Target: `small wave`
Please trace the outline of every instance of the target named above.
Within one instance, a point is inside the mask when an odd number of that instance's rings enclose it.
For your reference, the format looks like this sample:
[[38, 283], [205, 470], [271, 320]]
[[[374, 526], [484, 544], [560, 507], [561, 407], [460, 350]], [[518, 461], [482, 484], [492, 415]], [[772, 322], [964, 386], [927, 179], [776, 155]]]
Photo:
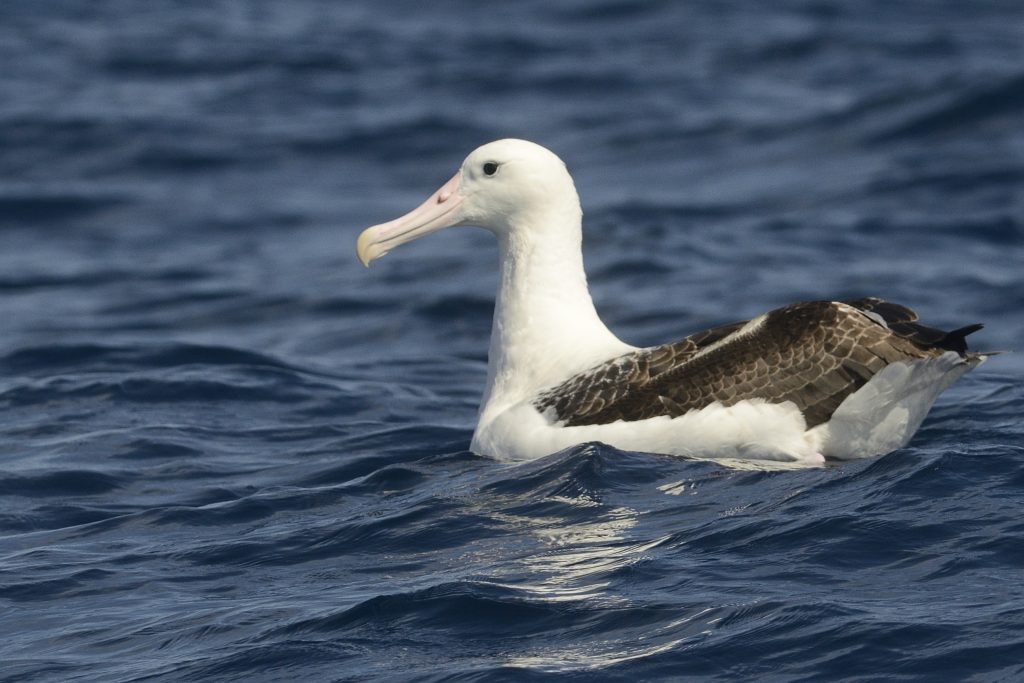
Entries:
[[600, 443], [589, 443], [569, 448], [555, 455], [512, 467], [501, 479], [485, 486], [484, 490], [496, 494], [513, 494], [524, 499], [538, 500], [551, 496], [587, 499], [599, 499], [602, 493], [658, 481], [673, 467], [669, 458], [622, 451]]
[[209, 276], [209, 272], [201, 269], [193, 268], [173, 268], [162, 270], [129, 271], [117, 269], [105, 268], [101, 270], [66, 274], [28, 274], [20, 276], [12, 276], [0, 277], [0, 291], [15, 293], [44, 289], [71, 288], [78, 290], [94, 287], [102, 287], [114, 285], [122, 286], [128, 283], [144, 283], [149, 282], [161, 284], [199, 281]]
[[0, 368], [11, 374], [32, 374], [57, 371], [72, 368], [81, 371], [134, 368], [167, 368], [187, 366], [238, 366], [295, 370], [292, 366], [270, 356], [249, 350], [229, 347], [181, 343], [177, 344], [135, 346], [92, 343], [76, 344], [49, 344], [17, 349], [0, 357]]
[[206, 505], [200, 508], [192, 507], [178, 507], [162, 510], [153, 516], [153, 524], [161, 525], [205, 526], [227, 524], [247, 524], [270, 517], [278, 512], [278, 508], [269, 502], [253, 498], [247, 498]]
[[93, 568], [72, 572], [59, 578], [47, 579], [2, 585], [0, 589], [0, 595], [16, 602], [26, 602], [52, 599], [56, 597], [68, 597], [95, 594], [102, 591], [97, 585], [115, 574], [111, 571]]
[[338, 633], [360, 629], [384, 629], [414, 622], [427, 626], [454, 629], [484, 637], [497, 638], [511, 636], [527, 623], [532, 634], [547, 629], [556, 629], [568, 615], [566, 605], [533, 600], [517, 589], [485, 582], [459, 581], [405, 593], [377, 596], [334, 614], [293, 624], [280, 630], [288, 636], [306, 633]]
[[[103, 399], [126, 402], [173, 402], [262, 401], [283, 404], [292, 404], [305, 398], [305, 394], [287, 388], [286, 384], [295, 382], [277, 382], [267, 378], [257, 381], [245, 377], [233, 380], [130, 377], [113, 379], [108, 381], [87, 379], [61, 378], [10, 388], [0, 393], [0, 401], [13, 408], [48, 404], [58, 400], [74, 400]], [[287, 374], [289, 381], [294, 377]]]
[[167, 45], [140, 44], [118, 46], [104, 61], [103, 66], [115, 76], [139, 78], [179, 78], [209, 75], [218, 76], [265, 70], [279, 70], [307, 75], [314, 72], [341, 73], [353, 71], [356, 63], [335, 45], [291, 44], [273, 43], [256, 47], [244, 48], [221, 41], [211, 41], [205, 44], [208, 49], [197, 51], [182, 51], [173, 44]]
[[944, 101], [921, 114], [916, 114], [872, 136], [869, 142], [882, 144], [905, 138], [933, 136], [955, 130], [981, 126], [992, 119], [1004, 119], [1008, 125], [1024, 116], [1024, 74], [1018, 74], [991, 82], [978, 84], [954, 93]]
[[106, 493], [118, 488], [122, 485], [119, 477], [105, 473], [87, 470], [65, 470], [61, 471], [48, 471], [35, 474], [0, 474], [0, 494], [27, 497], [58, 497], [92, 495]]
[[292, 150], [305, 154], [334, 155], [343, 153], [347, 156], [357, 154], [393, 160], [415, 156], [434, 157], [440, 155], [451, 155], [453, 150], [472, 150], [483, 140], [493, 139], [497, 135], [467, 121], [428, 116], [406, 121], [380, 122], [360, 130], [348, 131], [341, 134], [334, 132], [313, 137], [307, 135], [293, 138], [291, 144]]
[[493, 298], [468, 295], [452, 295], [427, 301], [416, 308], [416, 313], [432, 320], [437, 320], [439, 324], [448, 324], [452, 322], [463, 323], [474, 318], [484, 321], [489, 325], [494, 308]]
[[122, 197], [108, 196], [73, 195], [40, 195], [14, 196], [10, 195], [0, 196], [0, 226], [31, 226], [39, 228], [56, 224], [66, 224], [72, 221], [91, 217], [101, 212], [125, 204], [128, 200]]

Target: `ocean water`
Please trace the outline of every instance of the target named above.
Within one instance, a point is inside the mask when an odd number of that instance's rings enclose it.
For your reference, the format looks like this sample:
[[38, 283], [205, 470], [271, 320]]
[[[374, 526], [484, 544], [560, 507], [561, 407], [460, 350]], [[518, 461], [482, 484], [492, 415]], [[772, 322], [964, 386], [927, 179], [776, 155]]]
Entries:
[[798, 300], [875, 295], [911, 305], [938, 327], [984, 322], [973, 348], [1021, 351], [1024, 337], [1024, 5], [1010, 1], [726, 2], [528, 1], [502, 4], [289, 0], [136, 3], [65, 0], [0, 5], [0, 681], [938, 681], [1024, 680], [1024, 361], [1018, 352], [997, 356], [946, 393], [909, 447], [880, 458], [800, 471], [743, 470], [587, 444], [529, 463], [507, 464], [467, 452], [484, 379], [497, 254], [489, 234], [455, 229], [402, 248], [366, 272], [353, 256], [359, 230], [409, 210], [440, 185], [475, 146], [498, 137], [529, 137], [566, 160], [584, 202], [586, 260], [596, 304], [611, 328], [633, 344], [659, 343]]

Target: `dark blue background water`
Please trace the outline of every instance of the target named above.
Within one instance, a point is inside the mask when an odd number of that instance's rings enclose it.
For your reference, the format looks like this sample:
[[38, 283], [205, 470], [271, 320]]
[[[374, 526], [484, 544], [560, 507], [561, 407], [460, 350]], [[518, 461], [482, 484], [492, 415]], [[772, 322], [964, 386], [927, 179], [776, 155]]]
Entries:
[[573, 171], [586, 210], [586, 254], [594, 296], [609, 325], [630, 343], [655, 343], [803, 298], [878, 295], [913, 305], [934, 325], [987, 324], [974, 347], [1020, 350], [1024, 331], [1024, 6], [1016, 2], [593, 2], [443, 3], [298, 0], [140, 3], [70, 1], [0, 5], [0, 681], [712, 680], [1014, 680], [1024, 677], [1024, 398], [1021, 354], [996, 357], [946, 394], [910, 447], [878, 459], [798, 472], [747, 471], [586, 445], [527, 464], [509, 465], [467, 451], [484, 377], [497, 251], [485, 232], [451, 231], [403, 248], [366, 272], [353, 257], [358, 230], [411, 209], [450, 175], [468, 151], [496, 137], [523, 136], [555, 149]]

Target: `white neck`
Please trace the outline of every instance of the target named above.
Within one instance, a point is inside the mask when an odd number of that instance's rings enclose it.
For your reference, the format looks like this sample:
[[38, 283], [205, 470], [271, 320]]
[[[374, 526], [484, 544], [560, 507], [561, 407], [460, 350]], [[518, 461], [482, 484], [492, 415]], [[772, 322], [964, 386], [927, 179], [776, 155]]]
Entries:
[[518, 218], [533, 225], [556, 225], [557, 229], [535, 230], [524, 224], [498, 234], [500, 253], [500, 275], [489, 350], [488, 384], [481, 406], [481, 425], [512, 405], [587, 368], [633, 349], [616, 338], [599, 319], [588, 290], [581, 252], [581, 215], [577, 200]]

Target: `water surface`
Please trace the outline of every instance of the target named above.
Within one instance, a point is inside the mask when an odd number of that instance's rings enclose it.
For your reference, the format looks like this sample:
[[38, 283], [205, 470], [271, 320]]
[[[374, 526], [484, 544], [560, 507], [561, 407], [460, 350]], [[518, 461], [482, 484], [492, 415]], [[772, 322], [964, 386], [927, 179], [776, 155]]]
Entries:
[[588, 444], [530, 463], [506, 464], [467, 452], [485, 372], [497, 250], [483, 231], [453, 230], [407, 246], [365, 272], [352, 254], [358, 231], [416, 206], [482, 142], [513, 135], [555, 149], [573, 172], [584, 205], [588, 272], [597, 306], [612, 329], [634, 345], [658, 343], [798, 300], [876, 295], [911, 305], [938, 327], [986, 322], [971, 342], [984, 349], [1020, 349], [1024, 322], [1024, 11], [1007, 2], [734, 3], [526, 2], [503, 5], [292, 1], [136, 3], [67, 1], [0, 5], [0, 587], [0, 681], [944, 680], [1012, 680], [1024, 676], [1024, 451], [1020, 354], [996, 357], [946, 393], [910, 447], [880, 458], [799, 472], [747, 471]]

